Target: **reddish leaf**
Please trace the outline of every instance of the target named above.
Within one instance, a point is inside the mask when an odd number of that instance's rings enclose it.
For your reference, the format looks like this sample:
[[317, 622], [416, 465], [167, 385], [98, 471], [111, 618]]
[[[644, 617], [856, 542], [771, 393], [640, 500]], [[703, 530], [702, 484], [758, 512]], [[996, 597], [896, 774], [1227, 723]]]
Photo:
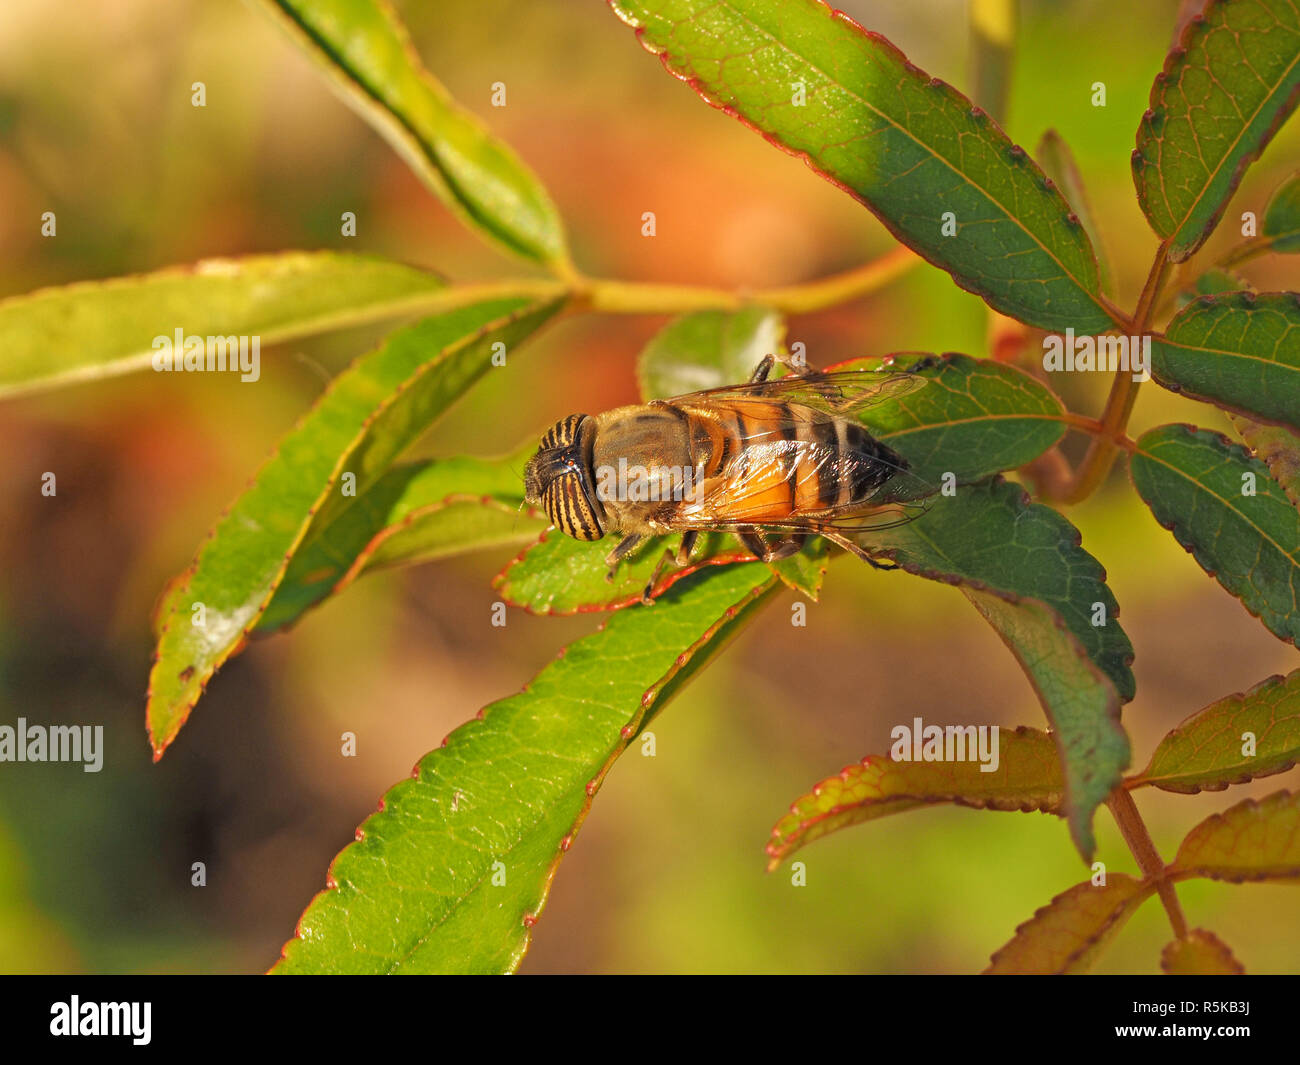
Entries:
[[1056, 745], [1050, 735], [1024, 726], [999, 734], [999, 764], [996, 771], [984, 773], [978, 761], [895, 761], [883, 755], [871, 755], [820, 783], [793, 803], [788, 814], [775, 825], [767, 848], [769, 872], [804, 845], [842, 828], [923, 805], [950, 802], [970, 807], [1010, 811], [1059, 813], [1063, 789]]
[[993, 955], [985, 975], [1059, 974], [1083, 972], [1089, 967], [1101, 949], [1154, 890], [1154, 885], [1122, 874], [1111, 874], [1105, 886], [1097, 887], [1090, 882], [1081, 883], [1059, 895], [1018, 928], [1013, 938]]

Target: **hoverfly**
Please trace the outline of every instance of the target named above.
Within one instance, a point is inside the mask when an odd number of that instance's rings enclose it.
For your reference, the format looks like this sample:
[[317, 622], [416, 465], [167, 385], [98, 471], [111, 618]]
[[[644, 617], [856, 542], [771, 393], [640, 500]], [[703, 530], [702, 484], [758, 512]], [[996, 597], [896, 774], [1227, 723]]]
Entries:
[[[820, 535], [876, 567], [883, 568], [852, 538], [857, 533], [899, 525], [920, 516], [935, 488], [911, 474], [906, 460], [851, 417], [872, 405], [907, 394], [926, 383], [916, 372], [925, 361], [888, 377], [866, 372], [804, 372], [769, 380], [775, 357], [767, 355], [744, 384], [720, 387], [607, 411], [597, 416], [573, 414], [550, 427], [524, 471], [526, 502], [542, 507], [554, 526], [575, 539], [592, 542], [617, 531], [622, 538], [606, 558], [611, 580], [619, 562], [650, 536], [682, 532], [676, 564], [686, 566], [700, 532], [733, 532], [747, 551], [769, 563], [796, 553], [810, 535]], [[648, 603], [658, 570], [642, 598]]]

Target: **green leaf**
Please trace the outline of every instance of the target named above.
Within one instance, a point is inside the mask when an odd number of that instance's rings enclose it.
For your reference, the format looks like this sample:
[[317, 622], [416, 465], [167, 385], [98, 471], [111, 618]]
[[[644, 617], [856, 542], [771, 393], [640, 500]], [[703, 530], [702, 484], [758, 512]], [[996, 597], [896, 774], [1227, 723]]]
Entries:
[[1063, 138], [1055, 129], [1049, 129], [1043, 135], [1035, 152], [1035, 157], [1046, 175], [1061, 191], [1067, 201], [1073, 208], [1089, 240], [1098, 263], [1101, 291], [1108, 294], [1113, 293], [1113, 279], [1099, 231], [1094, 218], [1084, 184], [1073, 154]]
[[1266, 209], [1262, 225], [1262, 235], [1268, 239], [1270, 250], [1283, 253], [1300, 252], [1300, 170], [1284, 182], [1275, 192]]
[[1078, 531], [1051, 508], [1030, 504], [1020, 487], [999, 481], [958, 490], [955, 496], [937, 498], [925, 516], [904, 526], [869, 534], [861, 540], [870, 553], [892, 560], [907, 572], [958, 585], [1021, 662], [1052, 724], [1063, 764], [1066, 815], [1076, 846], [1087, 859], [1095, 848], [1091, 825], [1094, 810], [1119, 783], [1130, 758], [1129, 741], [1120, 723], [1120, 702], [1133, 698], [1132, 646], [1117, 620], [1118, 608], [1099, 564], [1079, 546]]
[[1101, 950], [1155, 889], [1151, 884], [1120, 873], [1109, 873], [1103, 887], [1084, 882], [1055, 897], [1047, 906], [1039, 909], [1031, 919], [1018, 927], [1013, 938], [993, 955], [985, 973], [993, 975], [1050, 975], [1085, 972]]
[[[918, 70], [893, 45], [816, 0], [610, 0], [614, 10], [673, 74], [691, 84], [708, 102], [731, 113], [775, 143], [793, 153], [869, 207], [896, 237], [1003, 313], [1041, 327], [1096, 334], [1114, 325], [1100, 297], [1098, 268], [1085, 232], [1063, 197], [1022, 149], [1014, 145], [996, 124], [949, 85]], [[956, 234], [944, 236], [945, 215], [951, 212]]]
[[261, 5], [323, 69], [332, 88], [396, 150], [427, 186], [464, 220], [519, 255], [570, 271], [560, 219], [544, 187], [508, 146], [490, 134], [482, 122], [453, 100], [445, 88], [424, 68], [404, 28], [387, 4], [374, 0], [261, 0]]
[[[578, 541], [553, 528], [511, 561], [492, 581], [503, 601], [538, 615], [561, 615], [618, 609], [640, 603], [647, 586], [653, 600], [684, 577], [704, 567], [754, 559], [729, 532], [701, 534], [690, 562], [680, 569], [665, 556], [674, 556], [680, 543], [680, 534], [649, 538], [620, 563], [610, 581], [605, 558], [615, 541], [613, 537], [595, 543]], [[770, 569], [788, 586], [816, 601], [827, 564], [827, 546], [816, 537], [792, 557], [768, 564]]]
[[1288, 498], [1294, 504], [1300, 507], [1300, 436], [1285, 427], [1265, 425], [1234, 414], [1231, 420], [1254, 455], [1266, 464], [1274, 480], [1282, 487]]
[[1161, 952], [1161, 970], [1168, 975], [1244, 975], [1244, 969], [1226, 945], [1212, 933], [1203, 929], [1194, 929], [1189, 932], [1186, 938], [1172, 940]]
[[312, 900], [275, 973], [501, 972], [515, 969], [529, 945], [530, 930], [544, 906], [555, 867], [577, 833], [594, 794], [615, 758], [679, 689], [780, 587], [765, 567], [751, 564], [716, 568], [675, 586], [654, 606], [611, 614], [603, 629], [571, 645], [521, 693], [492, 704], [420, 761], [413, 778], [395, 786], [331, 866], [328, 889]]
[[1139, 127], [1132, 168], [1140, 204], [1154, 231], [1169, 243], [1169, 260], [1182, 263], [1201, 246], [1221, 217], [1247, 166], [1257, 158], [1300, 99], [1300, 10], [1292, 0], [1235, 0], [1208, 3], [1202, 16], [1191, 20], [1179, 47], [1170, 53], [1151, 90], [1150, 106]]
[[963, 734], [959, 741], [966, 745], [966, 760], [922, 761], [897, 761], [875, 754], [823, 781], [793, 803], [788, 814], [775, 824], [767, 848], [769, 872], [803, 846], [843, 828], [929, 804], [952, 803], [980, 809], [1059, 812], [1063, 789], [1056, 744], [1050, 735], [1022, 726], [1012, 731], [998, 731], [998, 768], [988, 773], [974, 757], [975, 735]]
[[1219, 268], [1211, 268], [1197, 278], [1193, 286], [1194, 296], [1216, 296], [1230, 293], [1253, 292], [1253, 287], [1239, 274], [1227, 269]]
[[350, 505], [343, 475], [352, 474], [358, 495], [372, 487], [396, 456], [422, 433], [429, 423], [490, 368], [494, 342], [511, 346], [524, 340], [558, 310], [558, 301], [489, 300], [461, 308], [401, 330], [339, 375], [306, 417], [286, 436], [250, 486], [219, 521], [185, 575], [169, 590], [150, 682], [148, 722], [156, 759], [175, 737], [214, 671], [235, 651], [256, 624], [313, 521], [325, 526]]
[[[950, 473], [958, 484], [984, 479], [995, 473], [1020, 467], [1052, 447], [1065, 434], [1064, 408], [1051, 390], [1022, 371], [1002, 363], [951, 353], [932, 359], [933, 364], [915, 371], [928, 382], [925, 387], [900, 397], [894, 397], [865, 409], [856, 419], [910, 462], [913, 474], [939, 488]], [[904, 370], [926, 356], [897, 354], [883, 358], [856, 359], [834, 366], [834, 370], [884, 371], [894, 367]]]
[[1201, 566], [1279, 638], [1300, 645], [1300, 514], [1263, 464], [1219, 434], [1185, 425], [1166, 425], [1149, 431], [1139, 439], [1131, 463], [1131, 475], [1137, 490], [1157, 518]]
[[896, 561], [907, 572], [992, 593], [1014, 603], [1022, 599], [1038, 600], [1055, 612], [1094, 662], [1113, 683], [1123, 702], [1133, 699], [1135, 684], [1130, 666], [1134, 648], [1118, 622], [1118, 604], [1105, 582], [1105, 569], [1080, 546], [1081, 535], [1063, 516], [1047, 506], [1031, 504], [1021, 487], [1001, 480], [959, 488], [953, 496], [936, 496], [924, 517], [892, 529], [874, 531], [861, 539], [871, 554]]
[[1175, 297], [1176, 308], [1180, 311], [1202, 296], [1216, 296], [1232, 293], [1254, 292], [1253, 287], [1240, 275], [1229, 269], [1214, 267], [1200, 275], [1191, 286], [1180, 290]]
[[429, 311], [456, 297], [438, 276], [412, 267], [372, 257], [325, 252], [280, 254], [205, 261], [142, 275], [44, 289], [0, 301], [0, 397], [147, 369], [157, 353], [155, 337], [173, 340], [176, 332], [204, 338], [206, 351], [216, 357], [215, 339], [255, 335], [263, 346], [358, 324]]
[[534, 447], [530, 441], [529, 450], [498, 459], [446, 458], [393, 466], [324, 528], [313, 527], [296, 552], [254, 632], [270, 632], [296, 622], [303, 613], [362, 574], [379, 568], [428, 561], [490, 547], [521, 544], [531, 541], [548, 525], [544, 518], [521, 512], [522, 486], [519, 471]]
[[1184, 308], [1170, 323], [1164, 336], [1153, 339], [1151, 375], [1165, 388], [1211, 403], [1256, 420], [1275, 424], [1300, 425], [1300, 293], [1239, 293], [1201, 297]]
[[1194, 828], [1185, 838], [1168, 872], [1175, 879], [1201, 877], [1233, 882], [1262, 881], [1300, 882], [1300, 794], [1281, 791], [1260, 800], [1248, 799], [1222, 813], [1213, 815]]
[[1207, 790], [1223, 790], [1230, 785], [1285, 771], [1300, 761], [1300, 669], [1285, 677], [1273, 676], [1249, 691], [1228, 696], [1197, 712], [1166, 735], [1158, 746], [1145, 770], [1128, 783], [1130, 787], [1152, 785], [1162, 790], [1189, 794]]
[[666, 553], [676, 554], [681, 535], [651, 538], [618, 565], [613, 581], [607, 580], [605, 557], [616, 541], [613, 537], [597, 542], [582, 542], [553, 528], [508, 564], [492, 582], [504, 601], [538, 615], [560, 615], [616, 609], [637, 604], [652, 577], [659, 573], [650, 594], [655, 598], [679, 579], [705, 565], [722, 564], [750, 557], [728, 533], [709, 533], [700, 537], [692, 562], [682, 571], [662, 562]]
[[784, 323], [778, 312], [755, 305], [735, 312], [705, 311], [682, 316], [669, 323], [643, 348], [638, 361], [638, 377], [643, 400], [672, 398], [686, 393], [745, 382], [762, 359], [780, 349], [785, 331]]

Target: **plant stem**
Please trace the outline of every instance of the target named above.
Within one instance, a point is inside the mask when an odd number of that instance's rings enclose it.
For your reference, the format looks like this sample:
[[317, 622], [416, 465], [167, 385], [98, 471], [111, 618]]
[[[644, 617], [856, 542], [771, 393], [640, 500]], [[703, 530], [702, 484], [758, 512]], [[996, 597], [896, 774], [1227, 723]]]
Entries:
[[972, 100], [1001, 125], [1005, 125], [1017, 31], [1019, 0], [970, 0], [969, 13], [971, 44], [971, 70]]
[[1173, 883], [1166, 876], [1166, 867], [1158, 852], [1129, 792], [1121, 785], [1107, 798], [1107, 804], [1145, 879], [1153, 882], [1170, 920], [1175, 936], [1180, 939], [1186, 938], [1188, 930]]
[[[1101, 420], [1103, 431], [1092, 443], [1077, 471], [1073, 483], [1061, 501], [1074, 504], [1088, 497], [1102, 482], [1110, 470], [1117, 453], [1116, 441], [1127, 426], [1136, 398], [1140, 382], [1133, 380], [1132, 374], [1120, 371], [1115, 376]], [[1168, 245], [1163, 242], [1157, 252], [1132, 319], [1125, 325], [1129, 336], [1138, 337], [1148, 329], [1167, 273], [1168, 261]]]
[[584, 282], [576, 297], [582, 308], [600, 312], [638, 314], [673, 314], [710, 309], [734, 310], [752, 303], [762, 304], [789, 314], [809, 313], [841, 304], [874, 292], [916, 265], [921, 260], [908, 249], [900, 246], [890, 253], [854, 269], [804, 284], [746, 290], [732, 290], [683, 285], [630, 282], [605, 279], [589, 279]]

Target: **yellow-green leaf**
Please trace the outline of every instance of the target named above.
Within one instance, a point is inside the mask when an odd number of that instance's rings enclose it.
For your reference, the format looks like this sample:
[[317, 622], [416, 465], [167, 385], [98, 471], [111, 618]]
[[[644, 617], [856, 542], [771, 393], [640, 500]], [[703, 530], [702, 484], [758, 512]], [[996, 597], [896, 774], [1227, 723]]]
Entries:
[[1223, 790], [1230, 785], [1285, 771], [1300, 761], [1300, 669], [1284, 678], [1275, 675], [1244, 694], [1235, 694], [1212, 703], [1173, 729], [1159, 744], [1145, 770], [1129, 783], [1132, 787], [1151, 785], [1170, 792], [1195, 793], [1204, 790]]
[[202, 338], [206, 360], [224, 353], [227, 376], [243, 376], [226, 351], [232, 339], [237, 352], [239, 337], [257, 337], [260, 348], [279, 342], [369, 322], [430, 312], [458, 298], [439, 276], [403, 264], [366, 256], [325, 252], [289, 252], [277, 254], [210, 260], [140, 275], [48, 288], [0, 301], [0, 397], [148, 369], [161, 348], [157, 337], [173, 343], [176, 335]]
[[1084, 882], [1059, 895], [1016, 930], [1014, 937], [994, 954], [985, 973], [992, 975], [1049, 975], [1079, 973], [1087, 970], [1105, 945], [1155, 889], [1152, 885], [1120, 873], [1110, 873], [1103, 887]]
[[1216, 935], [1204, 929], [1194, 929], [1189, 932], [1186, 938], [1173, 940], [1163, 949], [1161, 957], [1161, 968], [1167, 975], [1244, 975], [1244, 967], [1236, 960], [1231, 951]]
[[538, 179], [505, 143], [494, 137], [479, 119], [452, 99], [449, 93], [424, 67], [404, 28], [388, 5], [378, 0], [260, 0], [262, 6], [323, 69], [336, 92], [386, 139], [421, 179], [468, 223], [518, 254], [568, 271], [568, 256], [559, 215]]
[[1175, 878], [1202, 877], [1233, 882], [1260, 881], [1300, 882], [1300, 794], [1281, 791], [1260, 800], [1249, 799], [1203, 821], [1186, 836], [1168, 873]]

